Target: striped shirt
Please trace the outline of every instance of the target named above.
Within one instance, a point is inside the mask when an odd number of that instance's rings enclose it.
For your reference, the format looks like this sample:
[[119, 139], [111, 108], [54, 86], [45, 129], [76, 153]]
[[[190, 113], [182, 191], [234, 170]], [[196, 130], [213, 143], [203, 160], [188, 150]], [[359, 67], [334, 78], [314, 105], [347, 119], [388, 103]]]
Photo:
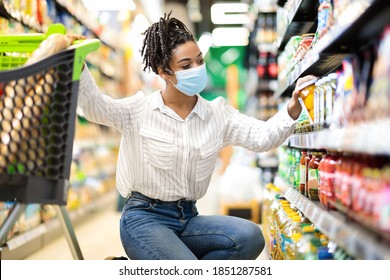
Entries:
[[148, 95], [140, 91], [133, 96], [120, 99], [114, 99], [101, 93], [99, 89], [88, 70], [84, 69], [81, 75], [78, 104], [89, 121], [115, 128], [121, 133], [121, 138], [117, 164], [116, 182], [118, 191], [123, 197], [127, 197], [133, 191], [139, 192], [149, 197], [166, 201], [173, 201], [181, 199], [198, 200], [205, 194], [214, 170], [220, 149], [229, 145], [235, 145], [259, 152], [266, 151], [281, 145], [291, 133], [295, 125], [295, 121], [289, 116], [286, 106], [273, 117], [265, 122], [246, 116], [227, 104], [224, 98], [219, 97], [210, 102], [198, 95], [198, 101], [190, 114], [184, 120], [171, 109], [164, 104], [160, 90]]

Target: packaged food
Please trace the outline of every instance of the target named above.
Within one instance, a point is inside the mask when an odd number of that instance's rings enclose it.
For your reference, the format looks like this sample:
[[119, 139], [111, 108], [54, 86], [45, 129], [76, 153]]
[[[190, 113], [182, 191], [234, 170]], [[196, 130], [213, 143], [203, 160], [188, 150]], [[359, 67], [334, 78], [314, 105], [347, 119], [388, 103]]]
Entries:
[[304, 34], [301, 36], [301, 40], [298, 47], [294, 57], [294, 59], [298, 62], [302, 60], [308, 51], [311, 47], [315, 34], [313, 33], [307, 33], [309, 34]]
[[319, 39], [323, 37], [330, 29], [333, 25], [333, 8], [332, 4], [330, 0], [320, 0], [320, 4], [318, 10], [318, 25], [317, 29], [318, 37]]

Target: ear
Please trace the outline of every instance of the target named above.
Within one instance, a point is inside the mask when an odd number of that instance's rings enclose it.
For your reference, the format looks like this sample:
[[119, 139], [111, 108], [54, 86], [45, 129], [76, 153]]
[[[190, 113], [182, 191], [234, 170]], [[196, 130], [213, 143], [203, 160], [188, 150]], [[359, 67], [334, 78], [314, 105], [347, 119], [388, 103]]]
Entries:
[[170, 76], [174, 73], [171, 70], [167, 69], [165, 69], [161, 66], [159, 66], [158, 69], [158, 74], [161, 75], [159, 76], [165, 80], [166, 78], [167, 80], [167, 76]]

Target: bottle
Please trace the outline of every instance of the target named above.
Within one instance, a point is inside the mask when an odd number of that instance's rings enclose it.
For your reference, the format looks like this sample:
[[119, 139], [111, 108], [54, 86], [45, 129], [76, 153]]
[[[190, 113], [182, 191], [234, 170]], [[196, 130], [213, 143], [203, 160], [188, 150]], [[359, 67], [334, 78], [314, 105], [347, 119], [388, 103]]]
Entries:
[[384, 183], [384, 189], [382, 190], [381, 199], [379, 205], [379, 211], [380, 215], [379, 220], [379, 229], [387, 234], [390, 234], [390, 165], [386, 166], [382, 169], [382, 179], [381, 179]]
[[319, 164], [322, 157], [322, 153], [320, 152], [314, 152], [312, 158], [308, 164], [308, 182], [307, 180], [308, 197], [312, 200], [319, 200], [318, 191], [319, 178], [318, 169]]
[[308, 168], [309, 163], [312, 158], [312, 153], [310, 152], [308, 152], [305, 158], [305, 190], [304, 195], [307, 196], [308, 196], [308, 176], [309, 166]]
[[326, 86], [325, 89], [325, 119], [324, 126], [325, 128], [329, 128], [332, 123], [333, 113], [333, 109], [334, 97], [337, 85], [338, 75], [337, 73], [332, 73], [328, 75], [329, 81]]
[[302, 154], [299, 163], [299, 182], [298, 189], [301, 194], [305, 194], [306, 182], [306, 168], [305, 159], [307, 155], [307, 151], [306, 150], [302, 150]]
[[329, 154], [325, 154], [322, 158], [319, 164], [318, 169], [319, 178], [318, 193], [320, 203], [326, 207], [327, 207], [327, 198], [326, 193], [329, 188], [328, 184], [327, 186], [328, 180], [327, 176], [328, 174], [328, 167], [330, 156]]
[[301, 237], [299, 241], [296, 245], [295, 250], [296, 250], [294, 254], [298, 260], [304, 260], [307, 253], [310, 252], [310, 246], [311, 240], [314, 236], [314, 227], [311, 225], [303, 224], [301, 230]]

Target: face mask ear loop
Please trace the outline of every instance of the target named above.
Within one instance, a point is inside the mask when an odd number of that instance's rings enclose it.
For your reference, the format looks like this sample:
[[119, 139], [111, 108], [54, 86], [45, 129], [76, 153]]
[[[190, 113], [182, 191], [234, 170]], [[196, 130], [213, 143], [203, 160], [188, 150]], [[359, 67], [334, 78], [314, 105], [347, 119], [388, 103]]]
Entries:
[[169, 80], [176, 89], [177, 84], [176, 86], [173, 81], [171, 81], [168, 77], [167, 80]]

